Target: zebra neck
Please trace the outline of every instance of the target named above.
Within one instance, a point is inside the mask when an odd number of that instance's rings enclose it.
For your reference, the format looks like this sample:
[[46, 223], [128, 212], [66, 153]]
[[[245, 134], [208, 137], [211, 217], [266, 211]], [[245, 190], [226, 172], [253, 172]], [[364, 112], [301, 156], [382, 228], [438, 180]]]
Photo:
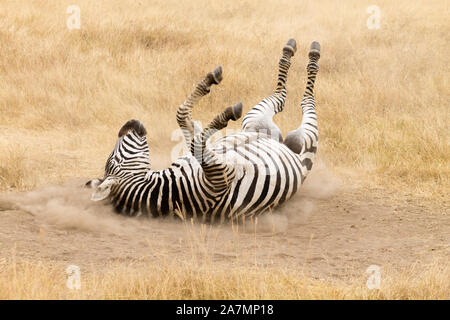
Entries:
[[[193, 191], [189, 189], [196, 179], [193, 176], [198, 174], [193, 169], [191, 172], [178, 169], [175, 165], [163, 170], [151, 170], [134, 175], [123, 179], [113, 193], [111, 200], [117, 212], [132, 216], [138, 216], [142, 215], [155, 217], [167, 215], [173, 213], [182, 206], [182, 197], [186, 199], [186, 193]], [[180, 187], [182, 178], [186, 187]]]

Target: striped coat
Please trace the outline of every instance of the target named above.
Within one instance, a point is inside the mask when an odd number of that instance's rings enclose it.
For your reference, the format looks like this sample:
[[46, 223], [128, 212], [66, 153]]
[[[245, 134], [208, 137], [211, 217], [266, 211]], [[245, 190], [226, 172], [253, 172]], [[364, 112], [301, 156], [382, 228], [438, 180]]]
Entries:
[[301, 102], [302, 120], [298, 129], [291, 131], [283, 141], [280, 129], [272, 122], [272, 117], [283, 110], [286, 96], [286, 80], [291, 58], [296, 50], [295, 40], [290, 40], [283, 49], [283, 56], [280, 60], [277, 88], [273, 95], [263, 100], [245, 116], [241, 132], [226, 136], [211, 144], [207, 143], [209, 138], [217, 131], [227, 126], [229, 120], [235, 121], [241, 117], [243, 104], [239, 103], [218, 114], [209, 125], [200, 132], [194, 125], [191, 115], [194, 104], [203, 96], [209, 93], [211, 86], [220, 82], [222, 78], [221, 66], [208, 74], [204, 80], [198, 84], [195, 90], [179, 108], [177, 114], [177, 120], [184, 134], [190, 154], [180, 158], [165, 170], [151, 170], [150, 160], [145, 128], [140, 121], [130, 120], [121, 128], [115, 148], [107, 160], [104, 178], [92, 180], [86, 184], [95, 189], [91, 199], [96, 200], [109, 199], [119, 213], [134, 216], [146, 215], [155, 217], [173, 215], [198, 218], [208, 222], [221, 221], [260, 214], [285, 202], [298, 190], [312, 167], [318, 144], [318, 130], [313, 89], [318, 67], [317, 63], [320, 56], [320, 48], [317, 42], [312, 43], [309, 55], [310, 60], [307, 67], [308, 79], [304, 96]]

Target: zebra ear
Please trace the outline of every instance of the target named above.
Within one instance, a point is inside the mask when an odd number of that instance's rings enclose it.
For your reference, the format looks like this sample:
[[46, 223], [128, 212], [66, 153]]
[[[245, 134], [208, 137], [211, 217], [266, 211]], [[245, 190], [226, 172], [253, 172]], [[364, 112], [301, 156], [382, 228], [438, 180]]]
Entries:
[[118, 183], [116, 179], [112, 178], [106, 178], [102, 183], [97, 186], [92, 194], [91, 199], [91, 200], [96, 201], [98, 201], [106, 199], [110, 194], [112, 187]]
[[86, 189], [87, 188], [89, 188], [94, 189], [98, 187], [103, 181], [103, 179], [94, 179], [89, 181], [85, 184]]

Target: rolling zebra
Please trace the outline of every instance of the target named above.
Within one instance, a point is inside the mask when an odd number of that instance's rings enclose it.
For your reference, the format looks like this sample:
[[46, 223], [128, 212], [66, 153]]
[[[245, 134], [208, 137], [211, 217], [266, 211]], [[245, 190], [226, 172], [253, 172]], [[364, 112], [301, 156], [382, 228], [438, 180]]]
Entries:
[[302, 120], [298, 129], [290, 132], [283, 141], [280, 129], [272, 122], [272, 117], [283, 110], [286, 97], [286, 81], [291, 58], [296, 53], [296, 43], [294, 39], [290, 39], [285, 46], [279, 64], [278, 80], [275, 92], [252, 108], [244, 118], [242, 124], [242, 129], [239, 133], [228, 135], [210, 145], [206, 142], [217, 131], [226, 127], [230, 120], [237, 121], [242, 115], [242, 102], [227, 108], [215, 117], [209, 125], [202, 130], [196, 126], [192, 119], [192, 113], [194, 106], [201, 98], [209, 93], [212, 85], [218, 85], [222, 79], [222, 68], [218, 67], [206, 76], [178, 109], [176, 119], [183, 132], [190, 153], [173, 162], [167, 169], [155, 171], [151, 168], [145, 128], [142, 123], [136, 120], [130, 120], [120, 129], [117, 142], [106, 163], [104, 178], [91, 180], [86, 185], [94, 188], [92, 200], [110, 199], [117, 212], [132, 216], [142, 215], [155, 217], [171, 215], [177, 215], [183, 218], [187, 216], [210, 222], [241, 218], [260, 214], [288, 200], [297, 190], [311, 170], [318, 143], [318, 131], [313, 90], [320, 56], [320, 45], [316, 41], [311, 44], [307, 69], [308, 78], [305, 92], [301, 102]]

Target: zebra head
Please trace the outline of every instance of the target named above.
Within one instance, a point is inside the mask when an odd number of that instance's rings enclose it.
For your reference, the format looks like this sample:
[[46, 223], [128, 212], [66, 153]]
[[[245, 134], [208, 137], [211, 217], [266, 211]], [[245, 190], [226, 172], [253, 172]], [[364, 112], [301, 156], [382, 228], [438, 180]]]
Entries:
[[149, 150], [146, 137], [146, 129], [140, 121], [136, 120], [130, 120], [123, 125], [119, 132], [117, 141], [114, 149], [106, 161], [104, 178], [91, 180], [85, 185], [94, 189], [91, 199], [95, 201], [106, 199], [119, 185], [123, 181], [131, 177], [139, 175], [145, 175], [150, 168]]

